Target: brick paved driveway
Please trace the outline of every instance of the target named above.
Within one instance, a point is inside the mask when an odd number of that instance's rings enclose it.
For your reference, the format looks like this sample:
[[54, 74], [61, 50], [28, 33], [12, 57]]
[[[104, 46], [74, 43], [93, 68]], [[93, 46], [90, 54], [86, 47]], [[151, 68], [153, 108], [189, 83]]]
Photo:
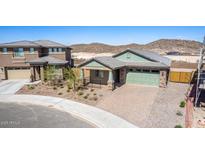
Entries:
[[121, 117], [134, 124], [135, 124], [140, 127], [143, 127], [145, 119], [147, 118], [150, 112], [152, 104], [153, 104], [154, 100], [157, 95], [159, 88], [158, 87], [154, 87], [135, 85], [123, 85], [122, 87], [118, 88], [112, 92], [111, 93], [110, 95], [106, 97], [97, 104], [96, 107], [98, 107]]

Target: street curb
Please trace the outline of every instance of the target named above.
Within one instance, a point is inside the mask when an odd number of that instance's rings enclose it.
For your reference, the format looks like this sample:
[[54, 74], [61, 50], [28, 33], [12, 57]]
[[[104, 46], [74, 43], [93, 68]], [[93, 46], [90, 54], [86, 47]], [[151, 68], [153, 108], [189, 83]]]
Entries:
[[103, 110], [84, 104], [73, 101], [60, 98], [47, 96], [33, 95], [0, 95], [0, 102], [7, 103], [26, 103], [36, 105], [41, 105], [49, 107], [53, 107], [60, 110], [64, 111], [76, 116], [89, 122], [100, 128], [136, 128], [138, 127], [117, 116]]

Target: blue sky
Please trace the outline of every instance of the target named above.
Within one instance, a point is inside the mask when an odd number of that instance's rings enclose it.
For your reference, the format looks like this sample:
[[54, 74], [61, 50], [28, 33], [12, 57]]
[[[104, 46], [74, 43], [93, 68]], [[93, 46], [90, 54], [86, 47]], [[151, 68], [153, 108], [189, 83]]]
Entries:
[[97, 42], [116, 45], [134, 43], [145, 44], [155, 40], [164, 38], [171, 39], [181, 39], [194, 40], [202, 42], [205, 34], [205, 27], [188, 27], [180, 26], [182, 27], [175, 26], [171, 27], [149, 26], [93, 26], [95, 27], [89, 26], [32, 26], [28, 27], [20, 26], [16, 27], [12, 26], [0, 26], [0, 43], [10, 42], [20, 40], [32, 40], [47, 39], [60, 42], [66, 44], [88, 43]]

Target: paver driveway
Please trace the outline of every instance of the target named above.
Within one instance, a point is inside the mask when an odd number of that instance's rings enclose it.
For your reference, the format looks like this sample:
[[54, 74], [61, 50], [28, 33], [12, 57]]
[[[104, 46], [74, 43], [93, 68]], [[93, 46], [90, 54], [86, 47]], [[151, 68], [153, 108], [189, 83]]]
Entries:
[[18, 90], [22, 88], [27, 81], [28, 83], [28, 80], [4, 80], [6, 81], [1, 81], [0, 84], [0, 94], [15, 94]]
[[140, 127], [144, 127], [144, 122], [147, 117], [150, 113], [151, 107], [157, 94], [159, 90], [159, 88], [158, 87], [154, 87], [135, 85], [123, 85], [122, 87], [118, 88], [112, 92], [109, 96], [106, 97], [97, 104], [96, 107], [98, 107], [119, 116], [136, 125]]

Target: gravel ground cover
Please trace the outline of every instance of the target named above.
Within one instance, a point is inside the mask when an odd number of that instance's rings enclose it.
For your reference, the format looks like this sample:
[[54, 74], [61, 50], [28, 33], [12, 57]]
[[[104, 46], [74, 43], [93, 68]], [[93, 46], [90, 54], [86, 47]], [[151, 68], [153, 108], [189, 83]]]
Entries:
[[37, 95], [50, 96], [73, 100], [82, 103], [94, 106], [104, 97], [109, 94], [110, 94], [111, 91], [103, 87], [100, 88], [86, 87], [83, 89], [77, 91], [73, 91], [71, 88], [69, 91], [65, 83], [63, 86], [56, 87], [58, 86], [51, 86], [46, 83], [43, 82], [35, 85], [26, 85], [17, 92], [16, 94], [28, 94]]
[[184, 127], [185, 119], [185, 108], [183, 108], [179, 107], [181, 100], [182, 102], [185, 98], [185, 94], [189, 86], [188, 84], [176, 83], [169, 83], [167, 88], [163, 89], [164, 88], [160, 88], [160, 89], [157, 96], [152, 105], [150, 113], [146, 120], [145, 119], [144, 127], [164, 128], [173, 128], [177, 125], [180, 125]]

